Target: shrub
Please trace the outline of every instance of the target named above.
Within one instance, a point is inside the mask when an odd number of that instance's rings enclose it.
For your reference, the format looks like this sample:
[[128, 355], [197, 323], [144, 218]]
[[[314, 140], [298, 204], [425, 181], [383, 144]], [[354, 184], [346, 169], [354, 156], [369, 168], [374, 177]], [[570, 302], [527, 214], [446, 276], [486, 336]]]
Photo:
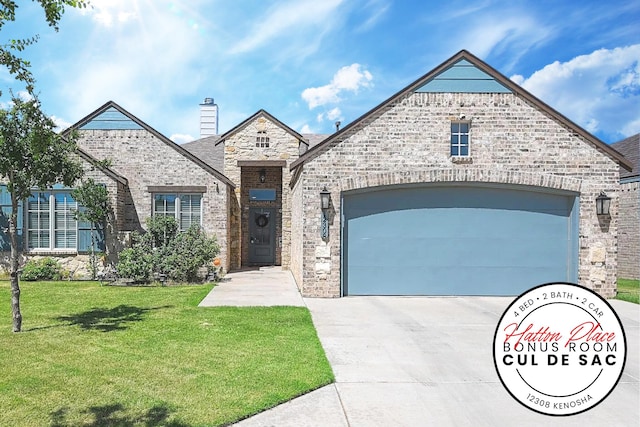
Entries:
[[116, 269], [119, 276], [129, 278], [137, 282], [146, 282], [150, 281], [153, 271], [154, 262], [149, 238], [135, 233], [132, 237], [133, 242], [132, 247], [122, 250], [119, 254], [118, 261]]
[[201, 268], [210, 265], [212, 261], [219, 252], [219, 247], [215, 238], [208, 238], [200, 226], [194, 225], [184, 232], [179, 232], [175, 218], [158, 217], [147, 221], [149, 231], [142, 235], [134, 233], [132, 246], [122, 251], [119, 255], [117, 270], [119, 276], [132, 279], [137, 282], [150, 282], [154, 274], [164, 274], [168, 279], [178, 282], [194, 282], [198, 280], [198, 273]]
[[198, 225], [192, 225], [189, 229], [184, 232], [180, 233], [165, 246], [164, 250], [158, 252], [158, 271], [167, 275], [168, 278], [175, 281], [181, 281], [192, 282], [198, 280], [198, 270], [202, 267], [209, 265], [219, 252], [219, 246], [214, 238], [208, 238], [203, 231]]
[[38, 259], [32, 259], [27, 262], [24, 267], [20, 277], [23, 280], [28, 281], [51, 280], [60, 280], [64, 274], [63, 270], [56, 260], [49, 257]]
[[151, 235], [153, 247], [162, 247], [168, 245], [176, 236], [178, 232], [178, 224], [175, 218], [171, 216], [165, 216], [161, 215], [153, 217], [147, 219], [147, 232]]

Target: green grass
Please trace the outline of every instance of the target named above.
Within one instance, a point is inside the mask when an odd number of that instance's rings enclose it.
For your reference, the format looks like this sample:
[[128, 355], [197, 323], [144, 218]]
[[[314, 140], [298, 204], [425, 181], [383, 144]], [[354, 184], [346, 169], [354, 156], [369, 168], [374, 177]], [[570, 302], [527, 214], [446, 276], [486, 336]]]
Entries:
[[617, 283], [618, 291], [616, 299], [622, 300], [638, 304], [640, 304], [640, 280], [622, 279], [618, 279]]
[[292, 307], [238, 308], [233, 307], [198, 308], [197, 304], [212, 286], [154, 287], [102, 287], [92, 282], [21, 282], [22, 295], [23, 333], [11, 333], [10, 295], [8, 282], [0, 282], [0, 425], [25, 426], [197, 426], [224, 425], [253, 414], [333, 381], [333, 376], [306, 308]]

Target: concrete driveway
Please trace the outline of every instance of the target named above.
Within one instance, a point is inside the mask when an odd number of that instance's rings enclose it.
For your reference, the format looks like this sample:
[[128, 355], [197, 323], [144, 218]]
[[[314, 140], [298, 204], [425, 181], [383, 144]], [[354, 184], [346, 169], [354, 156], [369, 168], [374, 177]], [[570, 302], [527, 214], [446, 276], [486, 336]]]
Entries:
[[617, 301], [610, 301], [623, 322], [628, 340], [627, 364], [620, 383], [604, 402], [585, 413], [567, 417], [550, 417], [532, 412], [515, 401], [502, 386], [495, 371], [492, 356], [493, 333], [502, 313], [514, 298], [466, 297], [433, 298], [399, 297], [350, 297], [339, 299], [304, 299], [311, 312], [320, 339], [335, 373], [336, 383], [241, 422], [241, 426], [315, 425], [320, 426], [536, 426], [544, 425], [573, 426], [640, 426], [640, 334], [639, 330], [640, 312], [638, 305]]

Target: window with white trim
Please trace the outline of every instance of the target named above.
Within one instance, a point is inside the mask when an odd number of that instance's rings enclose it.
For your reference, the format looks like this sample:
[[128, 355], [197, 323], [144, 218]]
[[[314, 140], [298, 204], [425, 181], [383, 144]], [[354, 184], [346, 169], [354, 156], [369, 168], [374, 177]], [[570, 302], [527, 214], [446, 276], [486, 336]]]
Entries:
[[263, 148], [268, 148], [270, 144], [269, 138], [267, 135], [266, 131], [259, 131], [257, 132], [256, 141], [256, 147]]
[[153, 216], [173, 216], [178, 223], [180, 231], [185, 231], [193, 224], [202, 225], [202, 194], [154, 194], [153, 201]]
[[452, 157], [466, 157], [470, 156], [470, 122], [451, 122], [451, 136], [450, 153]]
[[47, 250], [76, 249], [77, 245], [77, 222], [74, 217], [74, 211], [77, 207], [77, 203], [72, 197], [70, 192], [46, 191], [34, 191], [27, 201], [27, 234], [28, 250]]

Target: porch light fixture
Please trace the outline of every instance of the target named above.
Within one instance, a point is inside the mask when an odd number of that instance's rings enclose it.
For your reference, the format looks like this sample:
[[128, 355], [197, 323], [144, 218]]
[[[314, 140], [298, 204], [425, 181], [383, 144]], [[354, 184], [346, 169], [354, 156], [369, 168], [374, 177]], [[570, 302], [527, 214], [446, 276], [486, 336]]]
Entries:
[[261, 169], [259, 173], [259, 179], [260, 183], [265, 183], [266, 179], [266, 171], [265, 169]]
[[329, 209], [330, 199], [330, 193], [325, 186], [321, 192], [320, 193], [321, 205], [321, 209], [324, 211], [328, 209]]
[[330, 204], [330, 193], [325, 186], [320, 193], [321, 207], [322, 214], [321, 219], [321, 236], [323, 240], [327, 240], [329, 237], [329, 229], [328, 212]]
[[611, 198], [606, 195], [603, 191], [602, 191], [596, 199], [596, 210], [598, 216], [603, 216], [610, 215], [610, 206]]

